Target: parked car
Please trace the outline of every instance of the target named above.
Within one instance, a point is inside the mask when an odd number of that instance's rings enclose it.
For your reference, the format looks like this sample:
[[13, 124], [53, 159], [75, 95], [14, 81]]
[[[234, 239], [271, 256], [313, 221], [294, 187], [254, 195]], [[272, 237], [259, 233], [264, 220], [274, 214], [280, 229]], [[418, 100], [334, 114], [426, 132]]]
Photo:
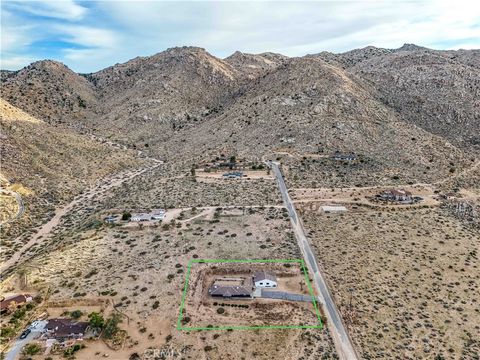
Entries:
[[36, 320], [34, 321], [30, 324], [29, 329], [33, 329], [36, 328], [36, 327], [39, 323], [40, 322]]
[[26, 329], [25, 332], [24, 330], [20, 336], [20, 339], [24, 339], [30, 334], [31, 330], [32, 329]]

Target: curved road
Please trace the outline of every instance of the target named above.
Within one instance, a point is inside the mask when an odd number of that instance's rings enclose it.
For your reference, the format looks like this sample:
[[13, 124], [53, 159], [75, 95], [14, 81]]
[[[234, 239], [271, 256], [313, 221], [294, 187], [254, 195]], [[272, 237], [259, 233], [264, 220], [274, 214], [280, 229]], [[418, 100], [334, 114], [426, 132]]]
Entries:
[[303, 227], [289, 196], [278, 162], [271, 162], [267, 164], [271, 166], [277, 179], [278, 185], [286, 208], [287, 208], [294, 232], [299, 246], [305, 261], [314, 279], [313, 282], [318, 292], [320, 301], [325, 307], [328, 324], [339, 358], [347, 360], [357, 360], [359, 357], [347, 332], [337, 308], [332, 298], [326, 282], [305, 234]]
[[25, 212], [24, 203], [22, 199], [21, 195], [13, 191], [5, 189], [0, 189], [0, 193], [13, 196], [16, 200], [18, 204], [18, 210], [16, 214], [11, 218], [1, 223], [1, 225], [5, 224], [6, 223], [12, 222], [18, 219], [23, 216], [24, 212]]

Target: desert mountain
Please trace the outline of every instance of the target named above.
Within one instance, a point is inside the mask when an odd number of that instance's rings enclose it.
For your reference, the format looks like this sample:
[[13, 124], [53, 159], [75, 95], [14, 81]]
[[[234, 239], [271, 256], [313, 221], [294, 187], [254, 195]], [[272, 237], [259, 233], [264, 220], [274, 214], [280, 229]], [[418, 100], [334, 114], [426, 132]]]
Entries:
[[104, 105], [98, 126], [104, 133], [110, 133], [112, 129], [111, 125], [115, 124], [115, 133], [130, 134], [121, 140], [125, 142], [136, 141], [151, 142], [154, 138], [160, 141], [166, 140], [176, 131], [184, 127], [201, 121], [203, 117], [215, 112], [229, 101], [230, 95], [235, 90], [240, 73], [226, 62], [211, 55], [203, 49], [192, 47], [170, 49], [150, 57], [136, 58], [124, 64], [117, 65], [87, 76], [96, 89], [98, 98]]
[[66, 123], [73, 127], [82, 127], [97, 109], [98, 105], [93, 87], [85, 78], [71, 70], [63, 64], [55, 61], [46, 60], [35, 62], [16, 73], [7, 75], [2, 84], [2, 98], [30, 114], [49, 123]]
[[69, 200], [102, 177], [129, 167], [137, 166], [143, 162], [135, 158], [134, 153], [113, 148], [59, 126], [54, 126], [36, 118], [13, 106], [4, 100], [0, 98], [1, 114], [0, 121], [1, 151], [2, 159], [1, 178], [9, 182], [10, 187], [21, 194], [25, 201], [26, 213], [20, 222], [16, 222], [14, 228], [7, 224], [1, 228], [5, 235], [13, 236], [9, 232], [28, 229], [29, 226], [43, 217], [57, 205]]
[[[252, 145], [258, 153], [295, 141], [295, 147], [304, 149], [323, 148], [368, 151], [366, 144], [384, 145], [386, 155], [400, 136], [395, 134], [393, 141], [387, 132], [404, 133], [410, 138], [422, 139], [430, 132], [467, 151], [478, 151], [480, 81], [479, 74], [479, 51], [437, 51], [407, 44], [397, 50], [369, 47], [350, 51], [342, 54], [322, 53], [301, 58], [288, 58], [280, 54], [266, 53], [254, 55], [237, 52], [223, 60], [213, 56], [203, 49], [194, 47], [173, 48], [149, 57], [139, 57], [89, 75], [76, 74], [60, 63], [49, 61], [36, 62], [18, 72], [2, 74], [2, 95], [14, 105], [50, 123], [66, 122], [69, 126], [102, 135], [130, 145], [147, 146], [153, 152], [164, 153], [169, 150], [178, 153], [175, 143], [194, 144], [213, 148], [225, 143]], [[211, 137], [215, 137], [206, 144], [204, 140]], [[437, 156], [446, 148], [442, 145]]]
[[198, 149], [202, 149], [207, 154], [215, 155], [221, 147], [236, 149], [241, 156], [255, 155], [259, 157], [271, 151], [286, 151], [292, 153], [313, 153], [328, 156], [336, 151], [361, 154], [368, 160], [364, 167], [373, 175], [381, 177], [399, 173], [407, 181], [424, 181], [441, 176], [446, 176], [452, 167], [466, 165], [471, 162], [463, 153], [444, 138], [432, 134], [414, 125], [406, 125], [394, 110], [375, 98], [375, 91], [368, 83], [346, 71], [315, 58], [291, 58], [276, 69], [250, 83], [229, 107], [216, 116], [208, 119], [194, 128], [193, 132], [189, 129], [179, 132], [170, 142], [172, 150], [180, 148], [192, 158], [198, 155]]
[[397, 112], [402, 120], [421, 127], [428, 131], [446, 138], [463, 148], [480, 147], [480, 71], [480, 50], [438, 51], [407, 44], [398, 49], [392, 50], [370, 47], [354, 50], [341, 54], [320, 53], [318, 57], [344, 68], [371, 84], [378, 92], [377, 98]]
[[238, 51], [224, 59], [229, 64], [244, 75], [248, 79], [254, 79], [276, 68], [285, 62], [289, 58], [283, 55], [274, 53], [249, 54]]

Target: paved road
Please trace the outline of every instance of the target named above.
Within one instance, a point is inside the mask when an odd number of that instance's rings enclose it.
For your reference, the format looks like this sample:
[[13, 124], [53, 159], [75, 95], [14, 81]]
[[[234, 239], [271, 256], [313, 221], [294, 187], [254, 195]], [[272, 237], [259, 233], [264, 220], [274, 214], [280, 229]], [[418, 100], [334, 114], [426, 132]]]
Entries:
[[25, 211], [24, 207], [24, 203], [22, 199], [21, 195], [13, 191], [5, 189], [0, 189], [0, 193], [8, 195], [15, 197], [16, 200], [18, 204], [18, 210], [16, 214], [11, 218], [0, 224], [2, 224], [12, 222], [22, 217]]
[[40, 336], [41, 333], [48, 321], [44, 321], [39, 321], [38, 325], [32, 329], [31, 333], [24, 339], [18, 339], [13, 342], [12, 345], [6, 354], [5, 360], [14, 360], [18, 359], [21, 352], [24, 346], [29, 342]]
[[332, 298], [324, 277], [316, 260], [315, 256], [305, 235], [305, 232], [289, 196], [278, 162], [270, 162], [271, 166], [275, 174], [285, 207], [287, 208], [297, 240], [305, 261], [310, 270], [310, 274], [313, 274], [313, 282], [318, 292], [320, 301], [324, 306], [328, 322], [328, 328], [329, 328], [336, 347], [337, 353], [340, 359], [351, 360], [359, 359], [350, 337], [349, 337], [337, 308]]

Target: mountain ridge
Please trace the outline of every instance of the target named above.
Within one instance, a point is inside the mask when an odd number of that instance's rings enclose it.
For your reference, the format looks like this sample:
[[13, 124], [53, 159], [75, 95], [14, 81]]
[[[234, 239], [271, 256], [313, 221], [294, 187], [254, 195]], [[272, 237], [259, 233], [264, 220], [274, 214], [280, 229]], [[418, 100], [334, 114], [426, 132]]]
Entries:
[[[480, 68], [479, 52], [475, 50], [445, 51], [428, 49], [412, 44], [405, 44], [398, 49], [384, 49], [370, 46], [337, 54], [325, 52], [301, 57], [289, 57], [273, 53], [247, 54], [238, 51], [223, 59], [217, 58], [201, 47], [174, 47], [150, 56], [135, 58], [90, 74], [77, 74], [61, 63], [49, 60], [36, 62], [15, 73], [6, 73], [2, 77], [2, 96], [16, 106], [52, 124], [64, 124], [81, 132], [98, 133], [131, 146], [140, 146], [153, 142], [164, 143], [186, 129], [194, 128], [206, 120], [217, 117], [269, 74], [286, 71], [295, 64], [305, 64], [307, 69], [312, 58], [329, 64], [332, 71], [311, 73], [321, 81], [323, 76], [330, 76], [335, 72], [369, 92], [376, 99], [395, 112], [398, 119], [445, 138], [463, 149], [477, 152], [480, 147], [480, 140], [474, 135], [480, 133], [478, 102], [480, 91], [480, 79], [473, 71]], [[307, 91], [309, 73], [302, 71], [301, 66], [296, 68], [299, 76], [293, 75], [276, 86]]]

